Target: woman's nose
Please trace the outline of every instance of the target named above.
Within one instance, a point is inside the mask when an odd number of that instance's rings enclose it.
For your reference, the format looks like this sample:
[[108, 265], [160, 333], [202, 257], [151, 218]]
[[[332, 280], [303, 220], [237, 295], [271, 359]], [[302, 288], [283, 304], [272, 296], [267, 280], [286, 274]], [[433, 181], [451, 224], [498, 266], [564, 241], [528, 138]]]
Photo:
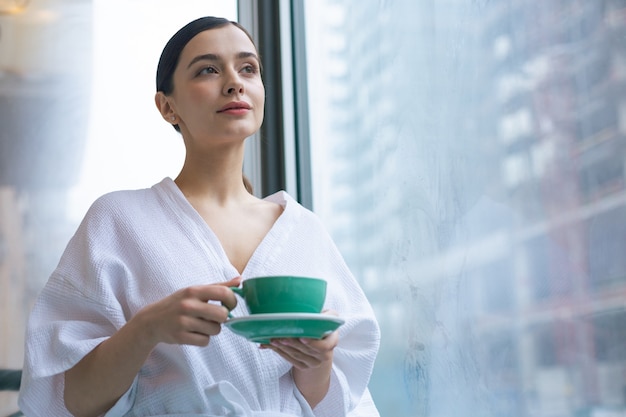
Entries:
[[236, 93], [242, 94], [243, 92], [243, 86], [241, 85], [237, 85], [239, 86], [232, 86], [228, 88], [226, 92], [228, 95], [232, 95]]
[[224, 88], [224, 92], [226, 95], [243, 94], [244, 91], [243, 84], [237, 75], [233, 75], [228, 81], [225, 85]]

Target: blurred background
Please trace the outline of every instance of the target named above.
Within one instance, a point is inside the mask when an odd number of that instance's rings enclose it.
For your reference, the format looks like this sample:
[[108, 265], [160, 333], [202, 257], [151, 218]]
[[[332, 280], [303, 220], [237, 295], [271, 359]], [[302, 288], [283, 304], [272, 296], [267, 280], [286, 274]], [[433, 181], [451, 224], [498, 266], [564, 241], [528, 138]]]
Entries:
[[[0, 0], [0, 368], [21, 369], [25, 323], [33, 302], [89, 205], [97, 196], [114, 189], [147, 187], [178, 172], [184, 154], [180, 137], [160, 117], [153, 104], [155, 68], [162, 46], [181, 25], [201, 15], [220, 15], [242, 22], [260, 42], [268, 99], [266, 121], [261, 138], [250, 138], [246, 169], [261, 196], [283, 187], [322, 218], [372, 303], [384, 336], [370, 388], [383, 417], [531, 417], [626, 417], [626, 0], [302, 0], [298, 1], [120, 0]], [[17, 411], [15, 392], [0, 393], [0, 416]]]

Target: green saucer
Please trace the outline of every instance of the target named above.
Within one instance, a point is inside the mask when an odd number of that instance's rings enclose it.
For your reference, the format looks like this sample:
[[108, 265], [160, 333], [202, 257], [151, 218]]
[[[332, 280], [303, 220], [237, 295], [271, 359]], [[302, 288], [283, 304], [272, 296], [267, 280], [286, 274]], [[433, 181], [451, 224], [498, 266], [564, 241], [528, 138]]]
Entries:
[[224, 323], [233, 332], [253, 342], [265, 344], [269, 343], [270, 339], [279, 338], [307, 338], [320, 339], [335, 330], [346, 321], [337, 317], [322, 314], [308, 313], [276, 313], [274, 314], [255, 314], [231, 319]]

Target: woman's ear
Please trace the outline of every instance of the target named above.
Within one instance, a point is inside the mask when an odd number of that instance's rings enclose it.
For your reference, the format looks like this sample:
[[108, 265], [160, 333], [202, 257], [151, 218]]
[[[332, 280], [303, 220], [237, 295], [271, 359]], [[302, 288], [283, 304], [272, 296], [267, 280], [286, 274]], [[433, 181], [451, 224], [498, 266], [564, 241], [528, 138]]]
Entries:
[[173, 125], [175, 125], [179, 122], [176, 114], [170, 102], [169, 97], [160, 91], [155, 94], [155, 103], [164, 120]]

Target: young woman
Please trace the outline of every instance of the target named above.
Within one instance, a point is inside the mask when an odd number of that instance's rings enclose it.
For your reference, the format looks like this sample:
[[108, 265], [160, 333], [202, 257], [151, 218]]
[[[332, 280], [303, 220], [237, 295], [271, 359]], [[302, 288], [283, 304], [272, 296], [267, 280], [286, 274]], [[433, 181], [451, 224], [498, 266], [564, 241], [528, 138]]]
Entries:
[[[378, 416], [367, 387], [379, 343], [379, 330], [372, 309], [319, 220], [283, 191], [260, 200], [247, 191], [242, 176], [244, 140], [259, 129], [263, 119], [265, 93], [257, 49], [246, 31], [238, 23], [207, 16], [187, 24], [173, 36], [163, 50], [157, 71], [156, 105], [163, 118], [181, 133], [187, 151], [183, 167], [174, 181], [168, 178], [148, 189], [114, 192], [101, 197], [92, 205], [38, 299], [29, 321], [20, 406], [27, 416], [330, 416]], [[346, 323], [323, 339], [285, 338], [258, 346], [224, 327], [230, 308], [238, 316], [246, 313], [229, 288], [250, 277], [289, 274], [326, 278], [328, 286], [325, 314], [339, 315]]]

